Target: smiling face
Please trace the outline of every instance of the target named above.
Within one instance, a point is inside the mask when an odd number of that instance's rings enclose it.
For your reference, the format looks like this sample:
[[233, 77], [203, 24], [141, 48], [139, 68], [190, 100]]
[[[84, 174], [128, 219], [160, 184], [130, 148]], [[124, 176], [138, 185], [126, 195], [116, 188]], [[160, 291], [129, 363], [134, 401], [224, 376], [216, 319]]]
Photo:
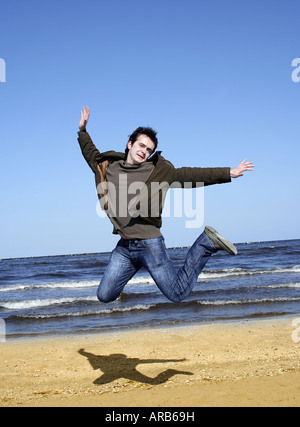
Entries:
[[127, 163], [134, 165], [142, 164], [142, 163], [146, 162], [149, 157], [155, 150], [155, 145], [153, 141], [146, 135], [143, 134], [138, 137], [133, 144], [130, 140], [127, 145], [128, 151], [127, 160], [126, 158]]

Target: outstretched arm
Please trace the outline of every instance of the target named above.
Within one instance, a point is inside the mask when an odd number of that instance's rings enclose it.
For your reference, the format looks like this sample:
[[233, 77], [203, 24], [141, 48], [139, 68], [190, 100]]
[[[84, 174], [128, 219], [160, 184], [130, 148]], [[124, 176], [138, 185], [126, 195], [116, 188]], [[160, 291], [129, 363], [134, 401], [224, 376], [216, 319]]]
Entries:
[[182, 362], [187, 360], [185, 359], [143, 359], [145, 360], [141, 359], [142, 360], [137, 359], [138, 361], [137, 365], [138, 364], [145, 364], [150, 363], [148, 364], [157, 363], [163, 363], [172, 362], [176, 363], [177, 362]]
[[82, 153], [85, 159], [95, 174], [97, 171], [97, 165], [99, 161], [100, 157], [100, 152], [95, 146], [88, 132], [86, 132], [86, 126], [88, 122], [90, 113], [88, 107], [83, 107], [83, 110], [81, 112], [81, 118], [79, 124], [78, 141], [80, 145]]
[[233, 178], [237, 178], [241, 176], [243, 176], [243, 172], [248, 171], [253, 171], [253, 169], [255, 166], [254, 167], [253, 162], [246, 162], [246, 160], [245, 160], [238, 166], [230, 170], [230, 176]]

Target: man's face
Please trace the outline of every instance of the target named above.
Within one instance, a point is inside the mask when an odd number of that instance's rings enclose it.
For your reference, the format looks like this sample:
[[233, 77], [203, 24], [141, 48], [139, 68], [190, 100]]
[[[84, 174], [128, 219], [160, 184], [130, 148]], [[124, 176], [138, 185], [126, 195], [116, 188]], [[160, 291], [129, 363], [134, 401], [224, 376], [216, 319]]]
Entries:
[[146, 135], [140, 135], [133, 144], [130, 140], [128, 143], [127, 147], [129, 151], [128, 154], [127, 158], [127, 162], [133, 165], [137, 165], [146, 162], [150, 155], [154, 152], [155, 148], [155, 145], [153, 141]]

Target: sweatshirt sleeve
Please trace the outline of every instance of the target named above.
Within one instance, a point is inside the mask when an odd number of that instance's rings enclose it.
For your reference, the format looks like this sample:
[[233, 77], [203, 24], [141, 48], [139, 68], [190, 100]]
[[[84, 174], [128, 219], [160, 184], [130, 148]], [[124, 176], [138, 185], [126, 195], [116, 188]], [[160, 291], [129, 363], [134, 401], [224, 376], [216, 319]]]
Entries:
[[100, 151], [96, 148], [88, 132], [84, 131], [79, 131], [78, 134], [78, 141], [83, 155], [86, 161], [90, 167], [93, 171], [95, 174], [97, 171], [97, 164], [99, 161], [101, 157]]
[[201, 186], [204, 184], [204, 186], [231, 182], [230, 167], [204, 168], [181, 167], [181, 168], [175, 169], [174, 181], [182, 184], [182, 185], [186, 182], [192, 183], [193, 188]]

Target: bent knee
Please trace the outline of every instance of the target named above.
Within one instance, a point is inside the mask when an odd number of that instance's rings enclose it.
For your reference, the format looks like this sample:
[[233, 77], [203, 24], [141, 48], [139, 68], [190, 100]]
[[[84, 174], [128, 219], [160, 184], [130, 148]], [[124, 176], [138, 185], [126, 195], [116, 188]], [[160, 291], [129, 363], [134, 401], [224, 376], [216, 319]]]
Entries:
[[102, 289], [101, 290], [100, 286], [97, 292], [97, 297], [99, 301], [106, 304], [112, 302], [117, 299], [118, 296], [116, 296], [110, 293], [106, 292]]
[[107, 303], [106, 304], [113, 301], [114, 300], [111, 300], [108, 298], [103, 297], [99, 295], [97, 295], [97, 297], [99, 301], [99, 302], [103, 303]]
[[166, 296], [171, 302], [175, 303], [179, 303], [183, 301], [184, 299], [185, 298], [180, 296], [174, 295], [169, 296], [171, 295], [167, 296]]
[[101, 293], [97, 293], [97, 297], [100, 302], [104, 303], [108, 303], [114, 301], [114, 298], [112, 298], [108, 295], [103, 294]]

